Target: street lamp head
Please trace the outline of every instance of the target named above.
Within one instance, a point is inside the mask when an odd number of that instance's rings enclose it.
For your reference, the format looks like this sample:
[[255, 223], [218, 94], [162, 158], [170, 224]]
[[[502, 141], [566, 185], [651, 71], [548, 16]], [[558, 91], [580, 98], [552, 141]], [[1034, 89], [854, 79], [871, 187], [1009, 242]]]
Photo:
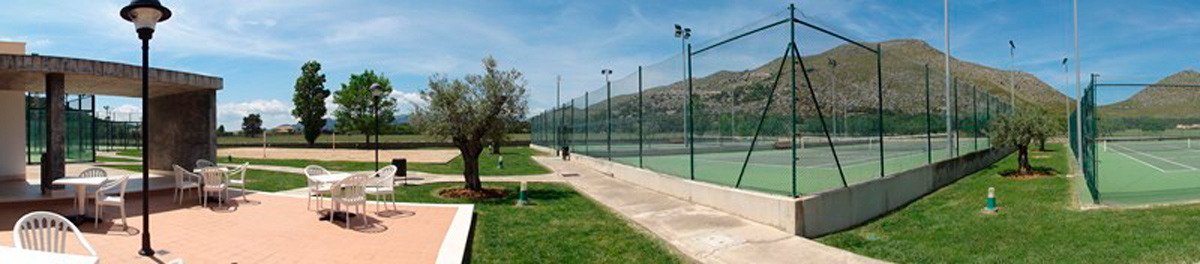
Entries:
[[683, 38], [686, 39], [690, 38], [690, 34], [691, 30], [690, 28], [684, 28]]
[[683, 33], [683, 29], [682, 28], [679, 24], [675, 24], [674, 26], [675, 30], [675, 37], [677, 38], [681, 37]]
[[122, 18], [135, 24], [136, 29], [146, 29], [153, 30], [158, 22], [165, 21], [170, 18], [172, 14], [170, 10], [164, 6], [157, 0], [133, 0], [130, 4], [121, 9], [120, 14]]
[[382, 96], [384, 92], [382, 86], [377, 83], [373, 83], [370, 87], [371, 94], [375, 97], [380, 97]]
[[609, 75], [613, 73], [612, 70], [608, 69], [603, 69], [602, 68], [601, 73], [605, 75]]
[[1015, 44], [1013, 40], [1010, 40], [1009, 43], [1011, 48], [1014, 49], [1015, 49]]

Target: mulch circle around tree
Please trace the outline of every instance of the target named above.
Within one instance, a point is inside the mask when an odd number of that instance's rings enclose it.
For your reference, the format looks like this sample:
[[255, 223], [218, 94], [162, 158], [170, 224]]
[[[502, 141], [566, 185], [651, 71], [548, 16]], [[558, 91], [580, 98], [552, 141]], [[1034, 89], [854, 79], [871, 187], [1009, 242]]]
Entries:
[[485, 186], [482, 191], [475, 191], [460, 187], [447, 188], [441, 189], [437, 191], [438, 195], [445, 198], [459, 198], [479, 200], [488, 199], [502, 198], [508, 195], [508, 193], [504, 187]]
[[1009, 179], [1021, 180], [1038, 179], [1046, 177], [1053, 177], [1057, 175], [1057, 174], [1054, 170], [1046, 168], [1041, 168], [1035, 167], [1032, 174], [1024, 175], [1018, 174], [1016, 170], [1005, 170], [999, 173], [1003, 177]]

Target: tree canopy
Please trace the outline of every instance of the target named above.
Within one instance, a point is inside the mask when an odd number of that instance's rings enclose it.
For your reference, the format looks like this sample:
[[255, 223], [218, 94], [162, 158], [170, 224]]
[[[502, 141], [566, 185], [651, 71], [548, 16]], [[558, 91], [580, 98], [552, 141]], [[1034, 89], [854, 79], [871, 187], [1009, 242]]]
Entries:
[[1050, 118], [1046, 116], [1047, 114], [1039, 110], [1021, 110], [1013, 113], [1001, 116], [992, 122], [987, 132], [992, 146], [1003, 147], [1015, 147], [1018, 152], [1018, 174], [1023, 175], [1029, 175], [1033, 174], [1033, 170], [1029, 160], [1029, 145], [1035, 140], [1045, 135], [1046, 131], [1052, 131], [1054, 128], [1045, 128], [1048, 126], [1054, 126], [1054, 122], [1047, 122]]
[[428, 89], [421, 91], [421, 97], [429, 106], [418, 106], [410, 120], [419, 132], [437, 139], [451, 141], [460, 150], [464, 163], [464, 173], [467, 189], [478, 191], [483, 190], [479, 177], [479, 157], [485, 145], [498, 138], [503, 138], [507, 128], [511, 127], [525, 116], [527, 111], [526, 84], [522, 73], [516, 70], [499, 70], [497, 63], [493, 58], [489, 57], [482, 60], [484, 75], [468, 75], [461, 79], [452, 80], [441, 74], [430, 76]]
[[[381, 127], [389, 125], [395, 119], [396, 100], [388, 96], [393, 90], [389, 79], [370, 70], [366, 70], [361, 74], [352, 74], [348, 83], [341, 84], [341, 90], [334, 93], [333, 102], [340, 106], [334, 112], [337, 122], [338, 130], [360, 132], [366, 135], [374, 135], [377, 117]], [[374, 98], [369, 87], [377, 82], [382, 88], [384, 93], [379, 102], [379, 109], [378, 116], [374, 116]]]
[[243, 118], [242, 125], [242, 131], [243, 135], [248, 136], [253, 136], [258, 135], [263, 133], [262, 120], [259, 114], [250, 114]]
[[304, 137], [308, 144], [312, 145], [320, 135], [322, 127], [323, 129], [326, 122], [324, 118], [327, 112], [325, 105], [325, 98], [329, 96], [329, 91], [325, 88], [324, 84], [326, 80], [325, 75], [320, 73], [321, 65], [318, 61], [308, 61], [301, 68], [301, 74], [297, 79], [294, 88], [293, 103], [294, 107], [291, 114], [298, 119], [303, 128]]

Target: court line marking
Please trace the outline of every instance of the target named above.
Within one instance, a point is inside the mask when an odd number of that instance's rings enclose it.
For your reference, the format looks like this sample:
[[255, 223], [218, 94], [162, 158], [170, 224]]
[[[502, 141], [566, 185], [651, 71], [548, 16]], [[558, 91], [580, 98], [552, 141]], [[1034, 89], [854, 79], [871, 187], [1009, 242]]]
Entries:
[[[1115, 145], [1112, 147], [1121, 148], [1139, 154], [1153, 158], [1157, 159], [1176, 165], [1190, 169], [1191, 171], [1200, 170], [1196, 168], [1160, 157], [1128, 148], [1123, 146]], [[1149, 164], [1145, 162], [1133, 157], [1123, 153], [1122, 151], [1118, 151], [1118, 153], [1134, 159], [1144, 164], [1149, 165]], [[1167, 171], [1152, 165], [1150, 166], [1157, 169], [1161, 172], [1166, 173]], [[1185, 170], [1171, 170], [1174, 171], [1187, 171]]]

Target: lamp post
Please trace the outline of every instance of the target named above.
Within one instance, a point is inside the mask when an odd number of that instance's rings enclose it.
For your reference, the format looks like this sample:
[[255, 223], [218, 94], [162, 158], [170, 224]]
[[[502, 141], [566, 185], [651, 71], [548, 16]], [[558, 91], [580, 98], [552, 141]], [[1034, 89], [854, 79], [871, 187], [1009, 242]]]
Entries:
[[142, 44], [142, 125], [141, 129], [143, 154], [142, 161], [142, 194], [143, 226], [141, 231], [142, 235], [142, 245], [139, 254], [143, 256], [153, 256], [154, 252], [150, 245], [149, 212], [149, 167], [149, 158], [150, 148], [148, 142], [150, 98], [148, 79], [149, 42], [155, 30], [155, 24], [165, 21], [171, 17], [172, 12], [157, 0], [133, 0], [130, 4], [121, 9], [119, 14], [124, 19], [134, 23], [139, 38]]
[[1011, 106], [1015, 109], [1017, 107], [1015, 103], [1015, 73], [1016, 69], [1015, 64], [1015, 44], [1013, 40], [1009, 40], [1010, 48], [1010, 102]]
[[611, 148], [612, 144], [612, 139], [611, 106], [611, 84], [609, 80], [609, 76], [614, 72], [609, 69], [602, 69], [601, 74], [605, 76], [606, 90], [606, 124], [607, 128], [606, 135], [607, 157], [611, 160], [612, 156], [612, 152]]
[[[1064, 56], [1062, 63], [1064, 70], [1064, 89], [1068, 89], [1069, 83], [1069, 79], [1068, 58]], [[1067, 122], [1070, 122], [1070, 114], [1071, 116], [1070, 103], [1071, 101], [1068, 95], [1064, 104], [1065, 108], [1065, 112], [1067, 116]]]
[[[682, 79], [688, 79], [688, 60], [690, 56], [687, 53], [687, 41], [690, 37], [691, 28], [685, 28], [676, 23], [673, 28], [675, 28], [674, 35], [677, 38], [681, 39], [681, 52], [682, 56], [681, 59]], [[688, 95], [686, 101], [687, 108], [685, 122], [685, 127], [688, 128], [688, 135], [686, 138], [686, 146], [690, 149], [693, 145], [691, 134], [694, 131], [691, 131], [692, 126], [691, 121], [691, 103], [692, 97], [689, 85]]]
[[375, 83], [370, 86], [370, 90], [373, 98], [373, 116], [375, 129], [375, 138], [374, 142], [375, 148], [375, 170], [379, 170], [379, 150], [380, 146], [379, 139], [380, 128], [379, 121], [379, 105], [380, 99], [384, 93], [382, 86], [377, 83]]

